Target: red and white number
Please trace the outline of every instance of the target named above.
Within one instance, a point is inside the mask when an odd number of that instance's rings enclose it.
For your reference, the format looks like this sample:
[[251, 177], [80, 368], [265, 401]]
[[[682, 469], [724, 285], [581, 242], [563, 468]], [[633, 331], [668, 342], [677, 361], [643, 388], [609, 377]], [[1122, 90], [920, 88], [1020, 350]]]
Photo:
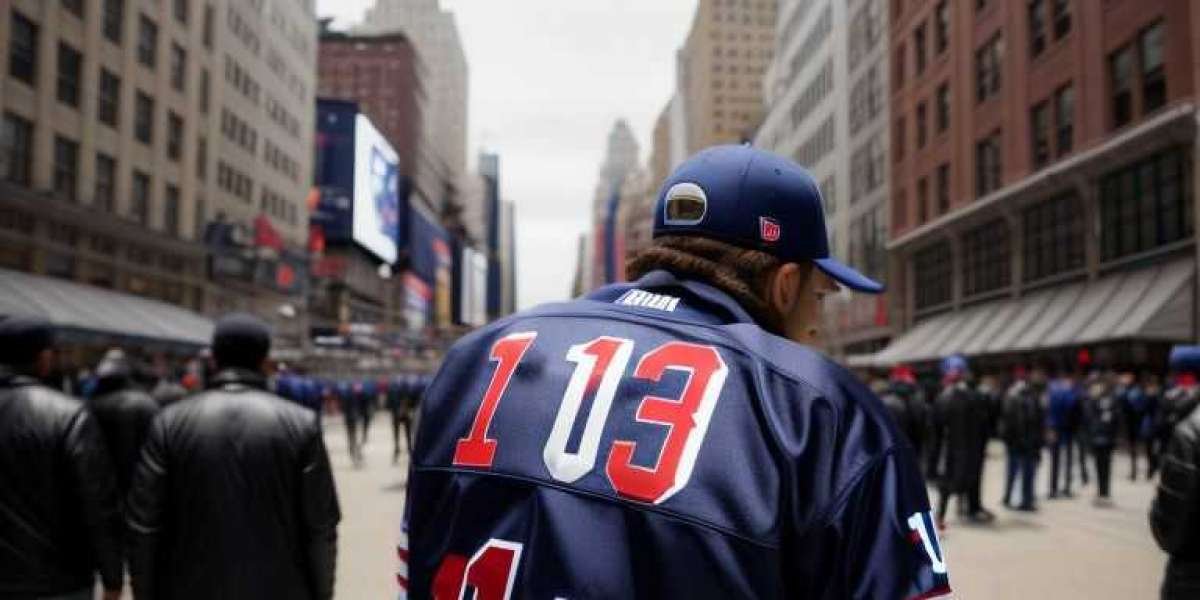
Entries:
[[[552, 477], [557, 480], [569, 483], [576, 481], [592, 470], [596, 461], [600, 439], [619, 383], [632, 354], [633, 344], [632, 340], [607, 337], [600, 337], [588, 343], [572, 346], [567, 353], [567, 359], [577, 364], [563, 397], [550, 435], [543, 452], [544, 462]], [[578, 450], [574, 454], [567, 451], [568, 440], [584, 399], [590, 394], [595, 394], [583, 431]]]
[[[633, 377], [658, 383], [669, 370], [684, 373], [688, 377], [679, 398], [643, 397], [635, 414], [638, 422], [667, 425], [666, 437], [652, 466], [634, 464], [637, 443], [629, 440], [614, 441], [604, 468], [611, 485], [621, 496], [649, 503], [661, 503], [685, 487], [689, 479], [729, 369], [715, 347], [681, 342], [668, 342], [648, 352], [638, 361]], [[577, 364], [564, 394], [552, 430], [543, 450], [543, 460], [552, 478], [571, 484], [594, 469], [600, 441], [618, 387], [633, 352], [633, 340], [604, 336], [570, 347], [566, 359]], [[455, 465], [489, 468], [493, 463], [498, 441], [487, 437], [488, 430], [506, 388], [522, 358], [535, 341], [536, 331], [508, 335], [494, 343], [490, 357], [498, 363], [467, 437], [459, 439], [453, 461]], [[568, 441], [586, 396], [595, 394], [576, 453], [567, 451]]]
[[[468, 598], [479, 600], [507, 600], [511, 597], [523, 547], [520, 543], [492, 538], [467, 561], [462, 555], [450, 554], [444, 558], [435, 576], [433, 584], [433, 599], [438, 600], [464, 600]], [[468, 595], [468, 589], [474, 589], [474, 595]]]
[[459, 440], [456, 447], [453, 464], [460, 466], [490, 467], [493, 462], [497, 444], [496, 440], [487, 438], [487, 433], [502, 395], [506, 389], [518, 365], [536, 338], [536, 332], [523, 332], [508, 335], [494, 342], [491, 352], [491, 360], [497, 361], [498, 365], [485, 393], [468, 436]]
[[656, 382], [669, 370], [685, 372], [689, 376], [680, 398], [674, 400], [652, 396], [643, 398], [636, 415], [638, 421], [668, 425], [667, 435], [654, 466], [647, 468], [631, 463], [637, 444], [631, 441], [615, 441], [606, 466], [606, 473], [613, 486], [621, 495], [645, 502], [661, 503], [683, 488], [689, 480], [719, 395], [729, 369], [714, 347], [671, 341], [643, 356], [633, 376]]

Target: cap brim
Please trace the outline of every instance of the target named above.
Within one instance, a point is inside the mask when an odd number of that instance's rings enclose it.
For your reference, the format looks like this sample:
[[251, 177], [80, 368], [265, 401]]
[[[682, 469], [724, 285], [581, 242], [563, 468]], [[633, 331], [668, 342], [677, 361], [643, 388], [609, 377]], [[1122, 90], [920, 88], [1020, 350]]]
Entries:
[[853, 290], [860, 292], [874, 294], [883, 293], [884, 285], [865, 276], [854, 269], [832, 258], [821, 258], [813, 261], [821, 270], [841, 284]]

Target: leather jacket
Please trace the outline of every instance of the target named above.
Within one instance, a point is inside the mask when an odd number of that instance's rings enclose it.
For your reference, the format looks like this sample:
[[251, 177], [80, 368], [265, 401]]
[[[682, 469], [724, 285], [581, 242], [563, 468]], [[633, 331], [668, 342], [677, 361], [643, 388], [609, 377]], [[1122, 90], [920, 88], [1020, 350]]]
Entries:
[[1150, 511], [1150, 521], [1153, 533], [1160, 547], [1170, 555], [1162, 588], [1162, 598], [1200, 598], [1200, 410], [1195, 410], [1175, 428], [1170, 444], [1162, 459], [1162, 470], [1157, 492]]
[[0, 598], [54, 596], [92, 587], [97, 571], [107, 589], [119, 589], [124, 581], [120, 548], [121, 522], [112, 466], [101, 433], [92, 415], [80, 401], [43, 386], [34, 379], [0, 367]]
[[253, 598], [324, 599], [332, 597], [336, 551], [336, 526], [341, 517], [328, 458], [315, 413], [264, 391], [265, 381], [258, 373], [230, 369], [214, 376], [212, 388], [167, 407], [156, 416], [134, 474], [127, 512], [131, 539], [130, 566], [135, 596], [140, 600], [160, 598], [249, 599]]
[[98, 370], [97, 388], [88, 404], [102, 431], [114, 465], [119, 492], [123, 500], [128, 491], [133, 469], [139, 454], [151, 421], [159, 407], [148, 393], [135, 386], [127, 362], [121, 359], [103, 362]]

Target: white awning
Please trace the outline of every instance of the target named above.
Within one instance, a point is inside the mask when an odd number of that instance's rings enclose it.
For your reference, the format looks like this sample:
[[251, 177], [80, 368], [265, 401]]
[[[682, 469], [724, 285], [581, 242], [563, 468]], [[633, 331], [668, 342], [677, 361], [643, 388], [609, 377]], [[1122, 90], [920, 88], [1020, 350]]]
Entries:
[[1187, 256], [1154, 266], [1115, 273], [1090, 281], [1073, 283], [1039, 291], [1022, 298], [997, 300], [929, 318], [895, 339], [892, 344], [872, 357], [855, 357], [862, 364], [887, 365], [905, 362], [926, 362], [958, 353], [968, 356], [1017, 352], [1127, 339], [1172, 342], [1186, 342], [1192, 337], [1194, 260]]

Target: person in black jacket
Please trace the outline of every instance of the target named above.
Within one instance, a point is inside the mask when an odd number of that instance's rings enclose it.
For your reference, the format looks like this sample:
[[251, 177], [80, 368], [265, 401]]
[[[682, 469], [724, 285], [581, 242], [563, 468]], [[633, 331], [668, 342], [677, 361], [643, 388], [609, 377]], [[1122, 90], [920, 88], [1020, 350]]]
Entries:
[[1119, 432], [1122, 413], [1121, 401], [1104, 378], [1098, 376], [1090, 379], [1086, 386], [1083, 398], [1084, 434], [1095, 460], [1098, 491], [1095, 504], [1102, 506], [1111, 505], [1110, 496], [1111, 467], [1113, 454]]
[[891, 372], [886, 387], [881, 395], [881, 399], [892, 415], [901, 431], [914, 449], [914, 453], [919, 459], [922, 455], [925, 443], [928, 418], [928, 404], [916, 382], [915, 376], [911, 368], [905, 365], [897, 365]]
[[332, 597], [336, 554], [336, 527], [341, 517], [327, 454], [314, 412], [266, 392], [263, 368], [269, 349], [269, 329], [255, 317], [234, 313], [218, 321], [211, 349], [219, 370], [210, 383], [210, 389], [163, 410], [154, 420], [134, 476], [128, 511], [132, 539], [130, 561], [134, 593], [137, 599], [171, 598], [236, 599], [278, 598], [323, 600]]
[[122, 499], [127, 494], [134, 467], [151, 422], [159, 407], [152, 397], [134, 383], [132, 366], [123, 351], [114, 348], [108, 351], [96, 368], [96, 386], [88, 405], [95, 417], [104, 436], [115, 469], [119, 492]]
[[117, 600], [124, 582], [120, 541], [121, 525], [113, 469], [98, 425], [83, 403], [40, 384], [39, 378], [49, 372], [53, 359], [52, 329], [46, 321], [13, 317], [0, 321], [0, 597], [33, 598], [53, 597], [68, 600], [91, 600], [97, 571], [103, 584], [105, 600]]
[[974, 494], [982, 468], [983, 455], [978, 451], [979, 439], [986, 439], [988, 428], [988, 408], [983, 398], [967, 384], [967, 363], [961, 356], [951, 356], [942, 362], [944, 387], [936, 402], [935, 413], [936, 435], [944, 439], [940, 446], [944, 459], [939, 482], [940, 494], [937, 516], [938, 528], [945, 528], [945, 518], [950, 498], [957, 495], [959, 512], [964, 514], [972, 522], [989, 522], [995, 517], [980, 505]]
[[[1044, 371], [1035, 367], [1030, 377], [1022, 366], [1014, 370], [1014, 380], [1008, 389], [1002, 402], [1000, 422], [1001, 435], [1007, 449], [1007, 472], [1003, 505], [1021, 511], [1036, 511], [1035, 492], [1035, 477], [1044, 436], [1044, 417], [1043, 401], [1046, 383]], [[1012, 500], [1012, 491], [1019, 477], [1021, 484], [1021, 502], [1014, 507]]]
[[[1164, 600], [1200, 598], [1200, 410], [1193, 410], [1185, 419], [1176, 425], [1170, 442], [1162, 458], [1161, 473], [1156, 496], [1151, 507], [1149, 518], [1154, 537], [1161, 548], [1170, 555], [1161, 589], [1161, 596]], [[1171, 353], [1171, 367], [1191, 390], [1183, 390], [1195, 396], [1195, 378], [1200, 369], [1200, 346], [1177, 346]], [[1178, 381], [1169, 394], [1181, 388]]]

